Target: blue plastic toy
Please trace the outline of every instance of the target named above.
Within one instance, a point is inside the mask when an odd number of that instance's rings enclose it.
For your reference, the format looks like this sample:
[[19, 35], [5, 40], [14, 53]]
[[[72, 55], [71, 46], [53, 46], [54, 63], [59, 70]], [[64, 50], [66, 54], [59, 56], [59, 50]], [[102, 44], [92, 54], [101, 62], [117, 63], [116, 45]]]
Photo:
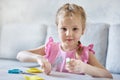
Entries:
[[14, 74], [19, 74], [23, 73], [23, 71], [19, 69], [12, 69], [7, 71], [9, 72], [7, 73]]
[[25, 72], [21, 71], [23, 70], [17, 69], [12, 69], [7, 71], [9, 72], [7, 73], [12, 74], [26, 74], [30, 75], [34, 75], [36, 74]]

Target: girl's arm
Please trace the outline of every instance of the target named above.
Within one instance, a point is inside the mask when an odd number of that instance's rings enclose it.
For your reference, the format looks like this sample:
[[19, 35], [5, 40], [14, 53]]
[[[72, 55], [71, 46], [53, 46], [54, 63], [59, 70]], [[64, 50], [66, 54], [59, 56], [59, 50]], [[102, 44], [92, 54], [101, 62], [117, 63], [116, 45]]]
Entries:
[[24, 62], [37, 62], [38, 57], [39, 58], [44, 58], [41, 56], [45, 55], [45, 47], [43, 46], [41, 46], [38, 48], [30, 50], [22, 51], [17, 54], [17, 59]]
[[75, 59], [71, 59], [66, 65], [66, 69], [70, 72], [80, 73], [84, 73], [92, 76], [95, 77], [108, 78], [112, 78], [112, 75], [100, 64], [92, 53], [91, 52], [89, 56], [89, 60], [88, 64], [87, 64], [82, 61], [78, 59], [77, 60]]
[[101, 77], [112, 78], [112, 77], [111, 73], [100, 64], [96, 58], [91, 52], [89, 55], [89, 58], [88, 62], [89, 60], [88, 64], [84, 64], [84, 73], [88, 74], [95, 77]]
[[17, 56], [17, 59], [23, 62], [36, 62], [41, 65], [41, 69], [42, 67], [44, 71], [47, 75], [48, 74], [51, 72], [51, 65], [46, 58], [42, 57], [45, 55], [45, 47], [43, 46], [40, 47], [35, 49], [24, 51], [19, 52]]

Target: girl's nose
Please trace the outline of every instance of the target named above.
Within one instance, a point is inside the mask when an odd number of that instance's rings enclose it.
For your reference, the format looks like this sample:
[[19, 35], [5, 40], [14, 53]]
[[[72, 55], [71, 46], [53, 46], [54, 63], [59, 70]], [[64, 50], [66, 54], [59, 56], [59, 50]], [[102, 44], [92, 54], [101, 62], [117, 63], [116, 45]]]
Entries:
[[66, 30], [66, 36], [72, 36], [72, 31], [68, 30], [67, 32]]

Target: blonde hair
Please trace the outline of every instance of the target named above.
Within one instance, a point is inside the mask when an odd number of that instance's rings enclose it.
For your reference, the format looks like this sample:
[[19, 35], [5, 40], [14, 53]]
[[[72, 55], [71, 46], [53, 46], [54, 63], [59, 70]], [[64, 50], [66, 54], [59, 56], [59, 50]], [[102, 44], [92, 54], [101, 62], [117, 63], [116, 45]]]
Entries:
[[82, 26], [82, 30], [84, 31], [86, 22], [86, 15], [84, 9], [82, 7], [75, 4], [71, 4], [67, 3], [65, 4], [61, 7], [58, 9], [56, 16], [56, 23], [58, 26], [59, 17], [61, 16], [66, 17], [70, 17], [74, 15], [75, 16], [80, 17]]

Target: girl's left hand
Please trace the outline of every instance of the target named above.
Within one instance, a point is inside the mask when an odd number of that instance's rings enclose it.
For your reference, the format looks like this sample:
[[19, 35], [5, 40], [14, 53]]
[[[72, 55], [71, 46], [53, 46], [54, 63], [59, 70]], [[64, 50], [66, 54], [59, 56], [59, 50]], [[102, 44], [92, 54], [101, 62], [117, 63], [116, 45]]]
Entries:
[[37, 61], [39, 65], [40, 63], [41, 67], [45, 73], [45, 74], [49, 75], [51, 71], [51, 65], [49, 61], [45, 58], [40, 56], [37, 56]]
[[71, 59], [70, 62], [66, 63], [65, 67], [69, 72], [80, 73], [84, 73], [84, 69], [85, 65], [81, 60]]

